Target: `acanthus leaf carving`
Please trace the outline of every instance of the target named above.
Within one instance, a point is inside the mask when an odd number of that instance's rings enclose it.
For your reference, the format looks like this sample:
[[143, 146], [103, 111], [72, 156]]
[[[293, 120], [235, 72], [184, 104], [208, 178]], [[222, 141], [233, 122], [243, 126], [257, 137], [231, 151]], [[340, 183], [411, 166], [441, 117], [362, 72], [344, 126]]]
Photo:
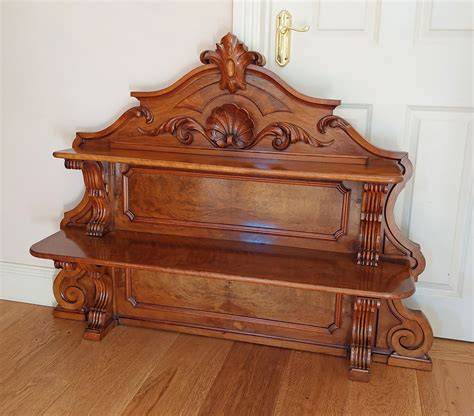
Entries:
[[163, 123], [159, 127], [149, 130], [138, 128], [137, 131], [143, 135], [156, 136], [166, 133], [173, 134], [182, 144], [189, 145], [194, 141], [194, 133], [199, 133], [217, 148], [232, 147], [243, 150], [251, 148], [265, 138], [271, 138], [273, 149], [280, 151], [286, 150], [291, 144], [302, 142], [315, 147], [325, 147], [334, 144], [334, 139], [325, 141], [311, 135], [301, 127], [289, 122], [274, 122], [265, 127], [255, 136], [254, 131], [254, 123], [247, 110], [232, 104], [225, 104], [213, 109], [206, 121], [206, 127], [202, 126], [199, 122], [190, 117], [184, 116], [175, 117]]
[[197, 132], [205, 136], [206, 134], [203, 127], [195, 120], [189, 117], [183, 117], [177, 116], [163, 123], [159, 127], [150, 130], [139, 128], [136, 130], [143, 135], [158, 136], [165, 133], [169, 133], [176, 137], [182, 144], [189, 145], [194, 141], [194, 133]]
[[317, 124], [317, 128], [318, 130], [321, 134], [325, 134], [328, 127], [333, 128], [340, 128], [344, 130], [352, 126], [349, 123], [341, 117], [340, 116], [332, 115], [327, 115], [319, 120]]
[[291, 123], [283, 122], [276, 122], [269, 125], [262, 130], [256, 138], [255, 143], [266, 137], [273, 137], [272, 146], [277, 150], [285, 150], [292, 144], [299, 142], [303, 142], [311, 145], [315, 147], [324, 147], [329, 146], [334, 143], [334, 139], [323, 141], [312, 136], [302, 128]]
[[201, 62], [205, 64], [213, 63], [217, 65], [221, 73], [220, 89], [228, 89], [231, 93], [235, 93], [239, 89], [246, 89], [245, 72], [248, 65], [253, 64], [261, 66], [265, 65], [265, 58], [260, 53], [252, 51], [248, 51], [247, 47], [241, 42], [238, 39], [235, 35], [229, 33], [221, 39], [220, 43], [216, 44], [216, 51], [207, 50], [201, 53], [200, 58]]

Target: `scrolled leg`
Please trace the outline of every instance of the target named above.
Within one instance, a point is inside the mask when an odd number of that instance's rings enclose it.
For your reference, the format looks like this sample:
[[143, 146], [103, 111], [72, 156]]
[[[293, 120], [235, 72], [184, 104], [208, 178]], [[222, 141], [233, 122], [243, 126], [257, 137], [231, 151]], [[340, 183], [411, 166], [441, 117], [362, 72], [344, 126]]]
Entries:
[[104, 269], [96, 266], [86, 265], [81, 266], [84, 268], [94, 284], [95, 290], [95, 298], [93, 304], [88, 313], [87, 325], [84, 337], [85, 339], [94, 340], [101, 340], [116, 323], [113, 312], [112, 302], [113, 298], [113, 289], [111, 279], [106, 273]]
[[58, 304], [54, 310], [53, 315], [58, 318], [86, 321], [89, 307], [92, 305], [95, 290], [85, 271], [79, 268], [78, 264], [66, 262], [55, 261], [55, 268], [62, 269], [54, 279], [53, 290], [55, 298]]
[[387, 342], [393, 351], [388, 360], [388, 364], [398, 366], [413, 368], [424, 370], [431, 370], [432, 365], [431, 360], [427, 354], [433, 342], [433, 335], [431, 327], [425, 315], [420, 311], [410, 309], [404, 306], [400, 299], [388, 300], [388, 305], [391, 312], [398, 320], [399, 324], [391, 328], [387, 334]]
[[369, 381], [370, 377], [370, 370], [372, 354], [372, 350], [375, 338], [376, 321], [378, 310], [381, 302], [377, 299], [357, 297], [354, 303], [352, 337], [350, 358], [351, 362], [351, 367], [349, 377], [351, 380], [362, 381]]

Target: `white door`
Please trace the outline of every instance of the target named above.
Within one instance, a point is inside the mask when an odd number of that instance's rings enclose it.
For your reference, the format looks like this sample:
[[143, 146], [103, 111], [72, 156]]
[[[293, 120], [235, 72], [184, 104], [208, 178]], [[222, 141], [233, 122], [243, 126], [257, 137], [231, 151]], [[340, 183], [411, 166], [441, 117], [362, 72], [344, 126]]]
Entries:
[[[426, 270], [420, 277], [415, 296], [406, 303], [421, 308], [429, 318], [436, 336], [474, 341], [473, 308], [472, 221], [472, 164], [473, 86], [472, 81], [473, 37], [472, 5], [471, 1], [439, 0], [416, 1], [378, 0], [239, 1], [234, 0], [233, 32], [252, 49], [262, 51], [267, 58], [267, 66], [298, 90], [316, 97], [342, 99], [343, 105], [335, 111], [350, 122], [375, 145], [394, 150], [407, 150], [415, 167], [415, 174], [397, 205], [397, 217], [402, 230], [413, 240], [420, 243], [427, 262]], [[293, 27], [311, 26], [307, 33], [292, 33], [291, 58], [288, 66], [280, 67], [275, 62], [275, 42], [276, 16], [284, 8], [293, 15]]]

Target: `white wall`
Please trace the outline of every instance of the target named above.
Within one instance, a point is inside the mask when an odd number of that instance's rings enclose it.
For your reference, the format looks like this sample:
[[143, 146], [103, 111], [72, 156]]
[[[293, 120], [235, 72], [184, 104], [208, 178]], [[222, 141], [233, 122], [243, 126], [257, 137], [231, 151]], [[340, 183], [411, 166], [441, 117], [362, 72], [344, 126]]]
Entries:
[[52, 304], [51, 279], [54, 273], [49, 262], [33, 258], [28, 251], [31, 244], [58, 230], [60, 220], [64, 211], [75, 206], [83, 192], [82, 178], [79, 172], [65, 170], [62, 161], [51, 157], [52, 151], [70, 147], [76, 131], [98, 130], [109, 124], [136, 101], [129, 97], [130, 90], [152, 90], [166, 86], [199, 63], [199, 53], [205, 49], [212, 49], [221, 36], [232, 29], [232, 0], [189, 1], [117, 2], [66, 1], [58, 2], [34, 1], [1, 2], [2, 42], [1, 80], [2, 94], [1, 162], [0, 187], [1, 200], [0, 285], [0, 297], [45, 304]]

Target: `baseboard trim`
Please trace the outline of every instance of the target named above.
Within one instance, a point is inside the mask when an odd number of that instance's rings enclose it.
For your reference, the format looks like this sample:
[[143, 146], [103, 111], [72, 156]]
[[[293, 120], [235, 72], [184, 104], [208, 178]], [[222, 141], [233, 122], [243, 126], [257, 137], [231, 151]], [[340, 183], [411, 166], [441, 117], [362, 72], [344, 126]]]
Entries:
[[55, 306], [56, 302], [53, 295], [52, 284], [57, 271], [53, 268], [29, 265], [4, 261], [0, 261], [0, 299], [29, 303], [47, 306]]

